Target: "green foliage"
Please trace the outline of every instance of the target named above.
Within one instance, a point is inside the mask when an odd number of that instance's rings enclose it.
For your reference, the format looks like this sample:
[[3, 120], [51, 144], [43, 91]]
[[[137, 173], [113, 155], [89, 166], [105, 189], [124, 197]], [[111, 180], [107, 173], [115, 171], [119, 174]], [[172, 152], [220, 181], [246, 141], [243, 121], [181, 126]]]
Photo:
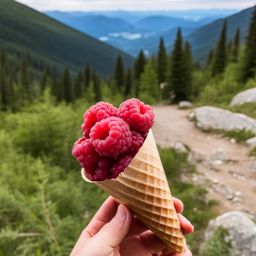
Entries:
[[222, 228], [218, 228], [214, 233], [212, 237], [207, 243], [200, 254], [202, 256], [223, 256], [223, 255], [227, 256], [231, 256], [231, 243], [227, 241], [228, 231]]
[[36, 72], [43, 72], [46, 66], [56, 66], [58, 71], [62, 71], [68, 65], [71, 71], [77, 71], [88, 64], [95, 70], [102, 75], [106, 76], [112, 73], [115, 64], [116, 56], [121, 55], [124, 61], [127, 66], [131, 65], [133, 61], [132, 57], [112, 47], [84, 34], [70, 28], [45, 15], [15, 1], [0, 0], [0, 41], [1, 47], [13, 57], [13, 65], [16, 66], [16, 60], [20, 60], [21, 57], [29, 59], [29, 65], [33, 66]]
[[239, 61], [238, 60], [240, 47], [240, 28], [237, 28], [237, 30], [234, 38], [234, 42], [232, 48], [232, 55], [231, 60], [235, 62]]
[[251, 151], [250, 155], [251, 153], [251, 156], [256, 156], [256, 148], [255, 148]]
[[256, 7], [254, 7], [254, 11], [252, 15], [251, 21], [247, 38], [246, 42], [246, 46], [245, 51], [243, 62], [242, 73], [241, 78], [243, 82], [246, 82], [248, 79], [253, 78], [256, 76], [256, 46], [255, 48], [256, 42], [256, 32], [255, 34], [256, 28]]
[[226, 50], [227, 42], [227, 22], [225, 19], [223, 26], [219, 40], [216, 48], [215, 51], [214, 59], [212, 69], [212, 75], [215, 76], [222, 73], [225, 69], [227, 62], [227, 48]]
[[139, 82], [141, 74], [143, 73], [146, 62], [146, 59], [143, 51], [141, 50], [139, 53], [137, 58], [134, 63], [134, 77], [136, 81], [135, 84], [135, 96], [138, 97], [139, 95], [140, 88], [140, 84]]
[[125, 71], [123, 61], [121, 56], [118, 56], [116, 62], [114, 76], [115, 83], [115, 87], [120, 91], [122, 91], [124, 87], [125, 83]]
[[231, 138], [233, 138], [238, 142], [244, 142], [249, 139], [255, 136], [255, 134], [250, 131], [246, 130], [241, 130], [243, 131], [232, 131], [224, 132], [224, 136]]
[[141, 75], [140, 80], [140, 93], [139, 91], [140, 99], [143, 101], [147, 103], [152, 104], [159, 101], [160, 97], [160, 88], [158, 83], [158, 79], [157, 77], [155, 64], [153, 60], [148, 60], [145, 66], [144, 71]]

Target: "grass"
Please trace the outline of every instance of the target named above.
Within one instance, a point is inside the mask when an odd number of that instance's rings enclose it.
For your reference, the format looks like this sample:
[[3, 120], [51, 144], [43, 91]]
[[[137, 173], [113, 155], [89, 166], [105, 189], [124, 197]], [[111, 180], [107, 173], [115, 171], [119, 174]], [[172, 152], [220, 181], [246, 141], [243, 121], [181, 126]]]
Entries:
[[252, 150], [250, 154], [251, 156], [255, 156], [256, 158], [256, 147], [253, 149]]
[[238, 143], [244, 142], [249, 139], [255, 136], [255, 134], [250, 131], [246, 130], [241, 130], [243, 131], [223, 131], [225, 137], [231, 138], [235, 139]]
[[193, 224], [195, 228], [194, 234], [187, 236], [187, 241], [194, 255], [198, 255], [199, 247], [200, 244], [203, 239], [204, 233], [210, 219], [214, 218], [216, 214], [214, 210], [215, 202], [211, 200], [209, 202], [206, 198], [207, 192], [203, 187], [193, 185], [193, 184], [182, 181], [181, 176], [183, 174], [190, 174], [196, 171], [195, 167], [187, 161], [187, 154], [178, 153], [171, 149], [167, 149], [159, 148], [161, 158], [171, 189], [172, 195], [181, 199], [185, 205], [184, 214]]
[[234, 112], [242, 113], [252, 118], [256, 119], [256, 103], [248, 103], [243, 105], [237, 106], [230, 108], [231, 111]]

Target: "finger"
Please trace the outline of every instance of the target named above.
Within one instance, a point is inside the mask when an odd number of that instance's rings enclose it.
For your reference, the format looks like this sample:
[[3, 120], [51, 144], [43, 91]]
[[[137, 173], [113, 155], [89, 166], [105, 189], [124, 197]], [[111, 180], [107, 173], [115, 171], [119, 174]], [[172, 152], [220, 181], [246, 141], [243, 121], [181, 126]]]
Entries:
[[86, 236], [92, 237], [97, 234], [98, 231], [107, 223], [112, 219], [116, 212], [118, 205], [118, 204], [112, 197], [108, 197], [100, 208], [95, 215], [86, 228], [83, 233], [85, 233]]
[[184, 234], [188, 234], [193, 232], [194, 231], [194, 227], [183, 215], [179, 214], [178, 213], [179, 222], [180, 220], [181, 227], [184, 233]]
[[118, 246], [128, 233], [131, 225], [132, 219], [132, 215], [128, 208], [121, 204], [120, 204], [117, 210], [116, 214], [111, 221], [104, 226], [96, 235], [92, 238], [95, 243], [99, 245], [103, 244], [107, 246], [112, 247]]
[[132, 223], [129, 233], [128, 232], [127, 237], [133, 236], [134, 235], [138, 235], [148, 230], [148, 228], [146, 228], [142, 222], [136, 217], [134, 217]]
[[152, 253], [156, 253], [161, 252], [168, 247], [167, 246], [159, 237], [158, 237], [151, 231], [147, 231], [145, 232], [139, 236], [142, 244], [144, 245], [144, 247]]
[[175, 208], [177, 213], [182, 213], [184, 209], [184, 204], [183, 203], [180, 199], [173, 197], [172, 197], [174, 205]]

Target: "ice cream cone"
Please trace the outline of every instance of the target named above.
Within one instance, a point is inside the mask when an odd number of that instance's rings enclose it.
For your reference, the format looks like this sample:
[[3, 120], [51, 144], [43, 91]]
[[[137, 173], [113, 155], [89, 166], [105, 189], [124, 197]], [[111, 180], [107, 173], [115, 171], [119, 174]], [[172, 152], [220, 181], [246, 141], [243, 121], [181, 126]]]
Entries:
[[[148, 228], [154, 232], [164, 243], [179, 253], [185, 252], [185, 239], [181, 229], [180, 224], [173, 202], [167, 179], [162, 165], [152, 131], [150, 130], [146, 139], [143, 145], [130, 164], [115, 180], [107, 180], [94, 183], [122, 203], [128, 206], [133, 212], [144, 224]], [[82, 175], [85, 180], [88, 181], [84, 174], [82, 169]]]

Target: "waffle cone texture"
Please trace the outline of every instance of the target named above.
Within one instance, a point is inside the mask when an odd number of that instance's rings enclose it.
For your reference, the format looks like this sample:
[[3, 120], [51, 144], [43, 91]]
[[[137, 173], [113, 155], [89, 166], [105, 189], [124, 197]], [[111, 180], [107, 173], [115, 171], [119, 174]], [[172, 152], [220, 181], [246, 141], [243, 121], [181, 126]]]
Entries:
[[[152, 131], [150, 130], [146, 139], [143, 145], [130, 164], [116, 179], [97, 182], [92, 182], [94, 183], [120, 202], [128, 206], [146, 227], [151, 230], [169, 247], [180, 253], [184, 252], [185, 248], [185, 239], [181, 229], [179, 220], [173, 203], [171, 194], [167, 179], [162, 165], [158, 151]], [[85, 180], [88, 181], [84, 174], [82, 169], [82, 175]]]

